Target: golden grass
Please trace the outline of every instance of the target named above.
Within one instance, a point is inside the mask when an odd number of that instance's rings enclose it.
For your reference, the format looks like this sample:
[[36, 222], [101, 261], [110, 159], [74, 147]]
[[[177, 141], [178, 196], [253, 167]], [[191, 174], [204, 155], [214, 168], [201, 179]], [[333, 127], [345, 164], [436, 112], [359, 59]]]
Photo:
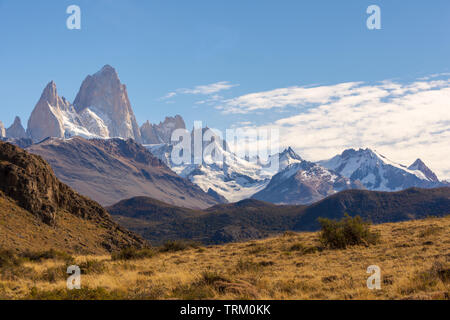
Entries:
[[[104, 268], [99, 274], [94, 271], [82, 276], [82, 287], [92, 289], [101, 288], [105, 290], [89, 294], [86, 298], [99, 299], [103, 298], [148, 299], [316, 299], [449, 299], [450, 221], [450, 216], [445, 218], [433, 218], [417, 221], [379, 225], [370, 227], [381, 234], [381, 243], [368, 247], [362, 246], [350, 247], [344, 250], [316, 249], [320, 246], [318, 233], [289, 233], [269, 239], [202, 248], [191, 248], [179, 252], [159, 253], [148, 259], [128, 261], [112, 261], [110, 256], [76, 256], [76, 264], [94, 260], [103, 264]], [[23, 266], [33, 271], [9, 280], [0, 279], [0, 298], [6, 299], [43, 298], [64, 298], [66, 279], [58, 274], [49, 281], [44, 276], [50, 270], [67, 267], [64, 262], [46, 261], [38, 263], [27, 263]], [[368, 265], [379, 265], [382, 275], [381, 290], [369, 290], [365, 283], [369, 276], [366, 272]]]

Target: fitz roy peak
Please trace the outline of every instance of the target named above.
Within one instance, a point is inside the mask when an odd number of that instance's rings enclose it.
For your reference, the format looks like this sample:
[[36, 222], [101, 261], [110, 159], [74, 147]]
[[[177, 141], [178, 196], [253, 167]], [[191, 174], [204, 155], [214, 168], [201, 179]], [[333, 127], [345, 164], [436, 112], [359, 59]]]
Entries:
[[93, 75], [87, 77], [83, 82], [74, 102], [75, 109], [78, 114], [89, 112], [94, 114], [101, 119], [102, 123], [106, 130], [102, 132], [110, 137], [133, 138], [136, 142], [141, 142], [141, 134], [128, 97], [126, 86], [121, 83], [115, 69], [106, 64], [100, 71]]
[[35, 142], [41, 141], [48, 137], [67, 138], [74, 136], [81, 136], [87, 138], [131, 138], [141, 143], [141, 134], [128, 98], [126, 86], [121, 83], [116, 71], [111, 66], [106, 65], [99, 72], [86, 78], [83, 83], [73, 105], [63, 97], [59, 97], [55, 82], [50, 82], [44, 90], [28, 121], [27, 135]]

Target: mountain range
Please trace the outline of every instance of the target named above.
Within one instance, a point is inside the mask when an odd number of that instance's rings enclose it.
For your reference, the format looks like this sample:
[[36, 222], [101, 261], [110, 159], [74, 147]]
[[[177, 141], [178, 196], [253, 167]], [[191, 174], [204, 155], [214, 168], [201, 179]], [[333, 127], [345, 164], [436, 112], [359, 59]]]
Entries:
[[109, 139], [87, 139], [80, 137], [74, 137], [69, 139], [49, 138], [25, 148], [28, 152], [39, 155], [49, 162], [59, 179], [69, 185], [80, 193], [93, 199], [103, 205], [111, 205], [120, 200], [135, 196], [151, 196], [171, 204], [192, 208], [206, 208], [222, 202], [212, 195], [206, 193], [188, 180], [181, 177], [167, 167], [164, 163], [154, 156], [145, 148], [131, 139], [126, 140], [117, 138]]
[[385, 191], [397, 191], [412, 187], [429, 188], [443, 186], [445, 182], [440, 182], [435, 174], [418, 158], [411, 166], [404, 166], [393, 161], [373, 150], [369, 149], [361, 149], [357, 150], [349, 149], [331, 159], [318, 162], [323, 166], [340, 174], [348, 178], [352, 181], [360, 181], [368, 190]]
[[[330, 159], [314, 163], [303, 159], [290, 147], [272, 157], [278, 158], [279, 171], [270, 171], [258, 161], [238, 157], [229, 147], [226, 142], [210, 132], [209, 128], [197, 128], [188, 133], [192, 136], [196, 134], [213, 138], [203, 142], [203, 149], [213, 147], [215, 154], [220, 155], [223, 161], [205, 161], [175, 164], [171, 157], [174, 146], [171, 140], [172, 133], [179, 128], [188, 132], [182, 116], [168, 117], [157, 125], [147, 121], [139, 128], [129, 99], [126, 86], [121, 83], [117, 71], [107, 64], [102, 69], [84, 80], [73, 103], [58, 94], [56, 84], [52, 81], [47, 85], [32, 112], [26, 130], [17, 116], [13, 124], [7, 128], [0, 121], [0, 139], [10, 142], [42, 156], [51, 163], [58, 178], [80, 192], [105, 205], [134, 196], [147, 196], [176, 205], [192, 208], [203, 208], [220, 203], [240, 201], [249, 198], [280, 204], [310, 204], [343, 190], [352, 189], [364, 189], [376, 191], [398, 191], [413, 187], [430, 188], [449, 186], [447, 182], [441, 181], [419, 158], [410, 166], [399, 165], [372, 149], [349, 149]], [[135, 156], [143, 154], [141, 144], [151, 153], [162, 161], [165, 166], [149, 160], [144, 169]], [[136, 154], [121, 152], [118, 140], [134, 140]]]

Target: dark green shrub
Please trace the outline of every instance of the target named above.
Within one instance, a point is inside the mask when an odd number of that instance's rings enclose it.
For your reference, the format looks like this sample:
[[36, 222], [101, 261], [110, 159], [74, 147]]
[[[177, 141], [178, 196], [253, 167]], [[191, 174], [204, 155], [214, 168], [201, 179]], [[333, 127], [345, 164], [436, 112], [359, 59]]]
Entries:
[[82, 275], [93, 274], [101, 274], [105, 272], [106, 268], [104, 262], [105, 261], [92, 260], [88, 260], [85, 262], [83, 262], [77, 265], [80, 267], [81, 273]]
[[10, 267], [15, 267], [20, 265], [21, 264], [21, 260], [10, 250], [0, 250], [0, 269]]
[[138, 249], [130, 247], [131, 248], [125, 248], [118, 252], [112, 254], [112, 259], [113, 261], [122, 260], [136, 260], [150, 258], [154, 256], [156, 252], [152, 249], [148, 248], [142, 249]]
[[236, 273], [249, 272], [257, 272], [261, 270], [262, 269], [262, 265], [252, 260], [245, 260], [241, 258], [236, 265]]
[[52, 249], [45, 251], [40, 251], [36, 252], [26, 251], [20, 255], [23, 257], [23, 258], [33, 262], [40, 262], [43, 260], [60, 260], [68, 263], [72, 263], [76, 260], [70, 254]]
[[318, 250], [317, 247], [307, 246], [306, 246], [299, 242], [296, 243], [292, 245], [288, 248], [288, 252], [292, 252], [294, 251], [298, 252], [302, 254], [307, 254], [314, 253]]
[[320, 240], [323, 246], [333, 249], [344, 249], [348, 246], [359, 245], [368, 245], [377, 243], [379, 239], [379, 234], [371, 232], [369, 229], [370, 224], [366, 222], [359, 216], [350, 217], [347, 213], [341, 221], [332, 220], [324, 218], [319, 218], [319, 222], [321, 226]]
[[4, 280], [12, 281], [16, 281], [20, 278], [31, 278], [33, 275], [33, 270], [30, 268], [22, 266], [23, 259], [17, 256], [13, 251], [9, 250], [0, 250], [0, 278]]
[[170, 252], [174, 252], [188, 250], [186, 249], [192, 248], [196, 249], [200, 247], [200, 244], [197, 243], [192, 241], [169, 241], [165, 243], [164, 243], [162, 247], [160, 247], [159, 251], [163, 253]]
[[58, 266], [56, 267], [51, 267], [46, 269], [43, 273], [41, 277], [41, 280], [46, 281], [52, 283], [66, 279], [67, 279], [68, 276], [67, 271], [67, 266]]
[[203, 271], [201, 278], [199, 282], [199, 284], [204, 284], [213, 286], [214, 285], [218, 282], [229, 282], [229, 280], [225, 277], [216, 272], [210, 271], [205, 271], [204, 273]]

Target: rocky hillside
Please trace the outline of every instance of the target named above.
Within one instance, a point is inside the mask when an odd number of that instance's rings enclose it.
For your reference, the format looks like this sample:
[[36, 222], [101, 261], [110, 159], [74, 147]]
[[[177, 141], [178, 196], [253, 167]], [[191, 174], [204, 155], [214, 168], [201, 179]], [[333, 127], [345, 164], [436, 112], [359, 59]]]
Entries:
[[[1, 241], [1, 246], [6, 247], [10, 246], [19, 249], [32, 245], [63, 247], [72, 251], [76, 248], [84, 248], [88, 252], [95, 252], [110, 251], [129, 246], [141, 246], [145, 244], [141, 238], [114, 223], [107, 212], [97, 203], [78, 194], [69, 187], [57, 179], [48, 163], [39, 156], [33, 155], [9, 143], [0, 142], [0, 190], [2, 222], [0, 226], [2, 236]], [[39, 228], [57, 231], [57, 236], [53, 240], [51, 231], [46, 234], [38, 233]], [[47, 241], [37, 242], [40, 237], [47, 239]], [[64, 245], [59, 242], [64, 239], [68, 240]], [[84, 225], [87, 229], [79, 229], [79, 225]]]

